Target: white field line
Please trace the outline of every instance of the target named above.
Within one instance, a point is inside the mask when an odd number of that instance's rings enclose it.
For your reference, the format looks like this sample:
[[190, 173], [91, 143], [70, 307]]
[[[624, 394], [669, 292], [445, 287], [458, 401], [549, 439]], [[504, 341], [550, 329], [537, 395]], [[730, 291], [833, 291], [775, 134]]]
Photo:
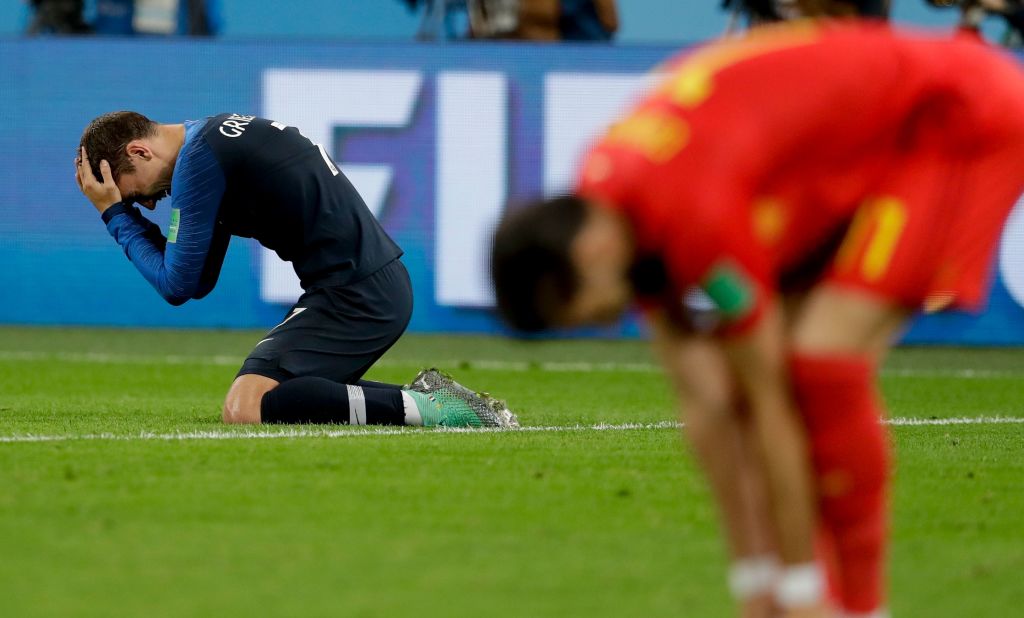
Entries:
[[[432, 360], [391, 360], [386, 358], [377, 362], [375, 366], [384, 367], [420, 367], [435, 366], [447, 370], [468, 369], [489, 371], [520, 372], [539, 370], [555, 372], [604, 373], [657, 373], [662, 370], [652, 363], [594, 362], [531, 362], [523, 361], [438, 359]], [[224, 366], [240, 366], [244, 358], [226, 355], [189, 356], [185, 355], [136, 355], [126, 354], [4, 351], [0, 349], [0, 361], [59, 361], [77, 363], [116, 364], [154, 364]], [[1024, 371], [1006, 371], [975, 369], [884, 369], [882, 374], [886, 376], [907, 377], [943, 377], [972, 379], [1024, 377]]]
[[[672, 421], [663, 421], [656, 423], [639, 423], [551, 426], [528, 426], [515, 429], [481, 428], [445, 428], [430, 430], [406, 427], [366, 427], [360, 428], [342, 427], [336, 428], [324, 427], [274, 429], [252, 429], [240, 431], [221, 430], [163, 433], [114, 434], [110, 433], [70, 435], [22, 435], [0, 436], [0, 443], [28, 443], [78, 441], [183, 441], [206, 440], [258, 440], [312, 438], [344, 438], [369, 436], [426, 435], [437, 433], [513, 433], [657, 430], [682, 428], [683, 424]], [[963, 417], [942, 419], [897, 418], [887, 421], [891, 426], [936, 426], [1024, 424], [1024, 417], [988, 417], [968, 418]]]

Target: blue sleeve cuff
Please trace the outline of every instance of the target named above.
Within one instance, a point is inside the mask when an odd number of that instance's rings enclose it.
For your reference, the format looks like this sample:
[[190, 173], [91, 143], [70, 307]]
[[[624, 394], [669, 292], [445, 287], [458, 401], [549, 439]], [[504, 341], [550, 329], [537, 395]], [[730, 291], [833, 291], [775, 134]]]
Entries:
[[111, 219], [119, 214], [129, 214], [131, 208], [123, 202], [116, 202], [104, 211], [101, 216], [104, 224], [109, 224]]

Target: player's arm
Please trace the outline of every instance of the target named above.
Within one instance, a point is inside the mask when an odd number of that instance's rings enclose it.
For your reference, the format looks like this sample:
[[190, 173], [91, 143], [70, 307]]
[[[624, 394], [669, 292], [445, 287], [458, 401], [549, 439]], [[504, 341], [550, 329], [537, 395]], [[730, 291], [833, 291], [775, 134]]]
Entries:
[[[743, 209], [729, 207], [749, 199], [738, 184], [708, 184], [726, 188], [710, 193], [716, 202], [690, 212], [687, 217], [670, 221], [667, 228], [675, 241], [669, 247], [665, 258], [671, 279], [680, 287], [696, 281], [717, 307], [721, 322], [716, 333], [730, 372], [734, 377], [739, 398], [749, 410], [757, 460], [763, 472], [780, 559], [787, 565], [786, 574], [796, 574], [797, 597], [781, 595], [813, 611], [815, 594], [821, 594], [819, 572], [814, 565], [813, 542], [816, 518], [816, 500], [802, 419], [793, 400], [787, 370], [787, 352], [782, 311], [772, 292], [770, 258], [743, 221]], [[803, 589], [811, 592], [801, 597]]]
[[653, 350], [677, 393], [690, 390], [687, 385], [692, 381], [691, 375], [693, 368], [680, 362], [680, 358], [685, 356], [684, 351], [688, 345], [700, 336], [690, 326], [681, 321], [686, 317], [678, 317], [665, 307], [651, 305], [643, 307], [644, 321], [650, 330]]
[[164, 251], [166, 246], [166, 238], [158, 225], [145, 217], [137, 207], [132, 207], [127, 211], [143, 228], [143, 236], [161, 251]]
[[789, 385], [786, 367], [785, 339], [782, 310], [772, 300], [762, 311], [763, 315], [744, 332], [727, 336], [723, 340], [723, 348], [750, 407], [770, 489], [782, 560], [792, 564], [814, 561], [813, 544], [815, 502], [807, 448], [803, 428]]
[[691, 314], [684, 323], [670, 316], [671, 305], [663, 309], [645, 311], [645, 318], [652, 331], [654, 347], [678, 396], [687, 439], [706, 476], [717, 503], [731, 558], [728, 580], [730, 589], [744, 616], [764, 615], [764, 607], [772, 603], [773, 585], [778, 569], [774, 523], [766, 501], [767, 493], [758, 449], [750, 448], [757, 443], [746, 405], [739, 392], [737, 382], [721, 344], [716, 338], [695, 332]]
[[[187, 145], [177, 164], [172, 185], [171, 224], [168, 235], [164, 237], [156, 226], [135, 209], [118, 200], [101, 212], [108, 231], [140, 273], [169, 304], [179, 305], [194, 297], [208, 293], [216, 279], [227, 241], [214, 242], [217, 214], [224, 191], [225, 179], [213, 152], [202, 142]], [[101, 167], [105, 182], [96, 184], [116, 186], [109, 175], [109, 167]], [[91, 176], [86, 173], [83, 186], [84, 192]], [[218, 250], [211, 256], [211, 248]]]
[[218, 224], [214, 230], [206, 260], [200, 279], [199, 286], [192, 299], [201, 299], [210, 293], [216, 285], [231, 236], [229, 232]]
[[723, 320], [720, 337], [725, 355], [749, 409], [767, 487], [778, 550], [784, 569], [776, 588], [776, 599], [784, 608], [793, 610], [793, 615], [817, 615], [823, 599], [823, 576], [815, 561], [813, 542], [816, 524], [817, 503], [804, 425], [793, 397], [787, 367], [787, 348], [783, 309], [777, 299], [757, 277], [753, 276], [732, 257], [720, 258], [705, 277], [702, 286], [720, 308]]

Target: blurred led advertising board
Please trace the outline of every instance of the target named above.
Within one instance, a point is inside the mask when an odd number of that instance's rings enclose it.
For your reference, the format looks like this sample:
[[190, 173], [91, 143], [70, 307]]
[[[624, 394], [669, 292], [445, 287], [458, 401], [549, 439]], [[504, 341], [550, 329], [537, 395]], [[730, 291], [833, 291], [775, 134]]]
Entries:
[[[412, 275], [416, 300], [411, 330], [423, 332], [492, 332], [501, 329], [488, 310], [493, 295], [485, 277], [489, 234], [507, 201], [566, 189], [584, 146], [653, 80], [648, 71], [677, 50], [670, 48], [500, 44], [422, 45], [112, 39], [0, 40], [0, 265], [0, 322], [185, 327], [261, 327], [274, 325], [301, 291], [290, 267], [249, 239], [233, 239], [218, 287], [208, 298], [176, 308], [166, 305], [134, 271], [73, 183], [72, 157], [82, 128], [94, 116], [116, 109], [135, 109], [160, 122], [177, 122], [225, 112], [261, 115], [293, 126], [329, 151], [406, 254], [404, 260]], [[906, 337], [909, 342], [1024, 344], [1024, 213], [1018, 208], [1005, 232], [990, 309], [980, 317], [953, 314], [920, 318]], [[629, 320], [604, 334], [637, 334], [635, 321]], [[168, 206], [160, 204], [155, 219], [166, 227]]]

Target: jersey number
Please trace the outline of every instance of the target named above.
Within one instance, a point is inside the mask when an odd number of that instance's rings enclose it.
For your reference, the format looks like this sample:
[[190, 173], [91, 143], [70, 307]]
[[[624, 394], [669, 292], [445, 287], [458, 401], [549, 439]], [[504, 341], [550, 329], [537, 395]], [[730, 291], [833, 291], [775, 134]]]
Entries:
[[836, 266], [840, 272], [849, 272], [859, 263], [859, 271], [866, 281], [871, 282], [881, 279], [889, 268], [899, 240], [906, 225], [908, 216], [905, 204], [896, 198], [884, 197], [867, 201], [857, 212], [837, 255]]

